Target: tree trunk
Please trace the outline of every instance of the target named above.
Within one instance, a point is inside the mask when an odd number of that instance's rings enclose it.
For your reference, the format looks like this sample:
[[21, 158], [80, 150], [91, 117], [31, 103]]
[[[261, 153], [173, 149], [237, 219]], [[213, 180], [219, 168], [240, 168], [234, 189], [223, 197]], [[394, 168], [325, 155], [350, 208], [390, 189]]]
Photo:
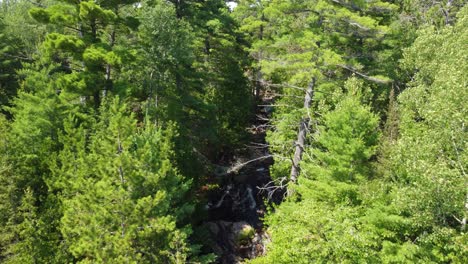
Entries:
[[[106, 80], [105, 86], [103, 92], [103, 97], [107, 97], [107, 92], [108, 92], [112, 91], [113, 87], [113, 81], [111, 77], [112, 67], [109, 63], [107, 63], [106, 68], [106, 72], [105, 76]], [[109, 44], [112, 50], [114, 46], [116, 41], [116, 30], [115, 26], [116, 25], [112, 26], [112, 30], [110, 34], [110, 37]], [[114, 10], [114, 12], [117, 16], [119, 12], [119, 9], [117, 5]]]
[[[303, 117], [300, 123], [299, 129], [295, 146], [295, 152], [293, 157], [291, 170], [290, 177], [290, 182], [296, 183], [298, 177], [300, 173], [300, 162], [301, 162], [307, 135], [307, 131], [309, 127], [310, 119], [310, 115], [306, 116], [308, 117]], [[307, 111], [309, 113], [312, 100], [314, 92], [315, 78], [312, 79], [307, 88], [304, 99], [304, 107]]]
[[[262, 74], [260, 66], [259, 66], [258, 67], [257, 71], [255, 75], [256, 80], [255, 85], [254, 95], [257, 100], [260, 100], [260, 93], [262, 89], [263, 74]], [[263, 40], [264, 30], [264, 28], [262, 24], [260, 27], [259, 36], [259, 40]], [[258, 56], [257, 61], [258, 59], [258, 65], [261, 65], [260, 64], [261, 59], [262, 61], [262, 52], [260, 49]], [[261, 21], [265, 21], [265, 18], [263, 14], [262, 13]]]

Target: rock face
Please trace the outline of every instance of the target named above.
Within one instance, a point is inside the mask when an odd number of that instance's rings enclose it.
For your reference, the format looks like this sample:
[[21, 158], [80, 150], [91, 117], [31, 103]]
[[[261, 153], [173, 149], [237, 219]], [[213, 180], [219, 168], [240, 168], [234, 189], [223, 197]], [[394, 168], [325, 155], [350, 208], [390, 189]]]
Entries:
[[241, 263], [243, 259], [251, 259], [257, 256], [262, 255], [265, 253], [264, 243], [268, 241], [268, 237], [264, 234], [255, 229], [245, 221], [233, 222], [225, 221], [208, 222], [205, 224], [207, 229], [212, 237], [215, 238], [214, 243], [211, 245], [213, 252], [219, 256], [218, 263], [226, 264]]

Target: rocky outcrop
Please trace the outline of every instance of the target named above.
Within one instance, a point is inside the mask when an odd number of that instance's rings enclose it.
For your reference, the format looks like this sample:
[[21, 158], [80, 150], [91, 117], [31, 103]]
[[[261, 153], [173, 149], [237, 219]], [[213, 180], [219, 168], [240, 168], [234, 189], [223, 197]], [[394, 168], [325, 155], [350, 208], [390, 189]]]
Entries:
[[[272, 199], [271, 195], [260, 191], [265, 186], [271, 182], [269, 168], [273, 163], [273, 159], [269, 152], [268, 145], [265, 140], [266, 129], [271, 111], [259, 106], [257, 109], [256, 118], [248, 130], [251, 134], [251, 141], [249, 146], [233, 155], [223, 160], [223, 165], [215, 166], [213, 175], [219, 187], [208, 194], [208, 202], [205, 208], [208, 214], [208, 220], [204, 224], [203, 230], [209, 230], [204, 247], [218, 256], [217, 263], [227, 264], [240, 263], [246, 259], [251, 259], [265, 254], [265, 245], [269, 240], [263, 229], [262, 219], [266, 210], [265, 199]], [[263, 101], [263, 105], [270, 105], [271, 101]]]
[[206, 229], [209, 230], [210, 236], [215, 239], [211, 245], [211, 248], [215, 254], [219, 256], [218, 263], [227, 264], [241, 263], [245, 259], [251, 259], [264, 254], [265, 252], [265, 245], [268, 241], [268, 237], [260, 230], [254, 229], [251, 225], [244, 221], [234, 222], [225, 221], [219, 220], [221, 221], [207, 222], [205, 225]]

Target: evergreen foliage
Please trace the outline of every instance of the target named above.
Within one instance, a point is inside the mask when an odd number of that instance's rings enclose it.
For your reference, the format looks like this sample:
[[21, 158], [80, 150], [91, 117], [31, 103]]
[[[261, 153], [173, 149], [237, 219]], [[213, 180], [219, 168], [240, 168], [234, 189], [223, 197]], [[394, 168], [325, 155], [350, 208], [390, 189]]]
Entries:
[[[212, 263], [217, 261], [204, 235], [210, 232], [222, 237], [216, 243], [231, 239], [242, 245], [234, 249], [242, 252], [251, 240], [265, 244], [266, 252], [248, 263], [468, 263], [467, 129], [468, 11], [464, 0], [425, 1], [421, 0], [390, 1], [304, 0], [239, 0], [232, 11], [224, 0], [80, 0], [0, 0], [0, 263]], [[262, 231], [239, 222], [215, 221], [208, 216], [229, 205], [248, 204], [253, 215], [261, 209], [254, 184], [266, 179], [249, 178], [265, 174], [266, 156], [275, 159], [269, 171], [273, 181], [261, 191], [285, 191], [284, 201], [271, 206], [264, 217]], [[217, 170], [248, 150], [256, 155], [220, 176]], [[226, 189], [218, 205], [207, 201], [211, 189], [226, 182]], [[225, 234], [230, 227], [242, 226], [238, 234]], [[235, 188], [245, 187], [247, 198]]]
[[289, 186], [296, 189], [296, 194], [278, 207], [275, 213], [267, 218], [267, 224], [271, 227], [272, 243], [266, 257], [257, 259], [253, 263], [282, 263], [341, 262], [345, 263], [370, 262], [378, 260], [377, 254], [371, 251], [376, 247], [375, 235], [369, 232], [370, 228], [359, 220], [365, 212], [365, 194], [369, 180], [372, 174], [369, 167], [369, 161], [376, 151], [379, 135], [378, 130], [378, 117], [362, 102], [363, 94], [362, 84], [355, 79], [350, 79], [346, 86], [347, 93], [342, 98], [335, 109], [325, 114], [323, 118], [324, 124], [318, 128], [313, 136], [315, 144], [306, 152], [300, 178], [297, 186]]
[[173, 153], [170, 138], [175, 129], [169, 127], [163, 131], [150, 124], [138, 129], [134, 118], [126, 114], [124, 105], [117, 99], [106, 103], [101, 107], [101, 120], [90, 130], [86, 130], [81, 126], [76, 128], [72, 118], [65, 131], [68, 136], [63, 136], [62, 141], [65, 147], [59, 156], [57, 169], [54, 173], [56, 179], [54, 184], [60, 189], [64, 212], [61, 221], [61, 231], [70, 251], [79, 262], [151, 263], [170, 262], [179, 263], [185, 261], [189, 247], [186, 242], [189, 229], [177, 229], [176, 224], [191, 212], [191, 207], [181, 200], [189, 186], [173, 166], [171, 160]]
[[272, 238], [267, 255], [251, 262], [256, 263], [300, 263], [323, 262], [356, 263], [463, 263], [467, 261], [465, 221], [466, 208], [466, 166], [465, 153], [466, 133], [464, 125], [466, 115], [466, 62], [466, 53], [462, 47], [466, 46], [466, 8], [461, 8], [455, 25], [436, 30], [433, 25], [418, 30], [414, 44], [404, 52], [400, 71], [413, 76], [407, 89], [398, 96], [399, 104], [391, 97], [387, 117], [387, 121], [379, 150], [383, 158], [375, 165], [370, 162], [377, 149], [378, 139], [376, 131], [378, 119], [367, 110], [360, 110], [358, 96], [349, 98], [350, 85], [356, 84], [356, 80], [348, 81], [348, 96], [338, 96], [329, 113], [325, 110], [319, 120], [324, 123], [316, 127], [315, 135], [310, 138], [309, 152], [302, 161], [302, 177], [297, 185], [288, 186], [296, 190], [296, 194], [276, 208], [274, 213], [266, 218]]
[[123, 86], [114, 75], [118, 75], [119, 71], [132, 57], [132, 51], [118, 46], [117, 41], [121, 33], [126, 33], [137, 26], [137, 20], [125, 11], [125, 7], [137, 1], [58, 1], [45, 8], [31, 8], [29, 12], [33, 18], [42, 23], [58, 26], [59, 31], [48, 33], [42, 45], [42, 56], [40, 61], [44, 63], [54, 62], [60, 64], [55, 70], [65, 73], [61, 78], [62, 87], [63, 91], [85, 97], [92, 97], [95, 109], [99, 108], [103, 96], [107, 95], [107, 92], [123, 92], [116, 89]]
[[21, 62], [20, 55], [21, 47], [18, 39], [12, 36], [8, 35], [5, 31], [6, 26], [3, 20], [0, 17], [0, 86], [0, 107], [7, 105], [10, 99], [15, 96], [18, 88], [17, 76], [14, 72], [21, 67]]

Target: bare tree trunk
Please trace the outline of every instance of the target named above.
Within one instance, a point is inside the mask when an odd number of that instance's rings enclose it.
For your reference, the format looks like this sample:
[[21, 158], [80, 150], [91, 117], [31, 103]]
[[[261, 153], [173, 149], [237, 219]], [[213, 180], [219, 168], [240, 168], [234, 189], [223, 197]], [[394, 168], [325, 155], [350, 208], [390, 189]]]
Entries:
[[307, 88], [304, 99], [304, 108], [308, 111], [308, 116], [302, 118], [300, 124], [296, 142], [295, 147], [295, 152], [293, 157], [291, 170], [290, 177], [290, 181], [294, 183], [297, 182], [297, 179], [300, 173], [300, 162], [301, 162], [305, 144], [307, 133], [309, 127], [310, 119], [310, 113], [309, 115], [312, 100], [314, 92], [316, 78], [312, 78], [312, 79]]

